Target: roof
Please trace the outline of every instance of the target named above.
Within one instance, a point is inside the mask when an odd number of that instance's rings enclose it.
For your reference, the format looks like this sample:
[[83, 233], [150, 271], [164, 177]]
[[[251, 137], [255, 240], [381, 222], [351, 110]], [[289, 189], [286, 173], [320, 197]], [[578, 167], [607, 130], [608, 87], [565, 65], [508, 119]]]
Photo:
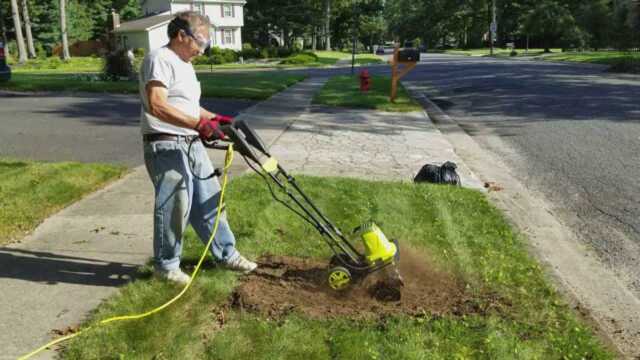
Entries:
[[170, 14], [162, 13], [164, 14], [150, 16], [143, 18], [123, 23], [113, 31], [117, 33], [130, 32], [147, 31], [151, 29], [165, 24], [170, 22], [175, 16], [175, 14]]

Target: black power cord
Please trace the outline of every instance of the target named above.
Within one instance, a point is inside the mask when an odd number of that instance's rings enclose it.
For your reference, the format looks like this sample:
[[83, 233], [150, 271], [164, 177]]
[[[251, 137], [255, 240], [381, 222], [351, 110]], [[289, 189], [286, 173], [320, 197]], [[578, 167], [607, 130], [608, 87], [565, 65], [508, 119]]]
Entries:
[[187, 154], [187, 158], [189, 166], [189, 169], [191, 173], [194, 178], [200, 181], [205, 181], [210, 179], [214, 177], [219, 177], [223, 174], [222, 173], [219, 168], [214, 168], [214, 171], [209, 175], [205, 177], [201, 177], [197, 175], [193, 168], [194, 164], [192, 164], [196, 161], [192, 161], [191, 154], [192, 147], [193, 145], [196, 141], [200, 141], [200, 139], [196, 137], [189, 141], [188, 149]]

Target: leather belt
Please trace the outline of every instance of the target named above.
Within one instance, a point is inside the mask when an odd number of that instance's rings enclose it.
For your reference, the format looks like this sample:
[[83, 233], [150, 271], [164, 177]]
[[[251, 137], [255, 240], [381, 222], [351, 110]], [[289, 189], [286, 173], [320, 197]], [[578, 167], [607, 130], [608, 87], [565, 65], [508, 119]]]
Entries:
[[143, 134], [143, 142], [166, 141], [178, 141], [182, 139], [189, 142], [194, 140], [198, 138], [198, 135], [179, 135], [163, 133], [155, 133], [151, 134]]

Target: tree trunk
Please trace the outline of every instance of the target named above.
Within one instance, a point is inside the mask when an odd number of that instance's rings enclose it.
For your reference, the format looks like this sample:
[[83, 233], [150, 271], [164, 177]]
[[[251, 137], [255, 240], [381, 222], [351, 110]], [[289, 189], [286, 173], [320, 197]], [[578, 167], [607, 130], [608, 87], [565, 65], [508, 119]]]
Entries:
[[[60, 21], [62, 40], [63, 60], [69, 60], [70, 58], [67, 35], [66, 18], [66, 8], [65, 4], [66, 0], [60, 0]], [[14, 1], [16, 0], [11, 0]]]
[[325, 30], [324, 28], [325, 34], [325, 50], [330, 51], [331, 49], [331, 36], [330, 31], [331, 9], [331, 0], [325, 0]]
[[2, 41], [5, 47], [5, 54], [9, 55], [8, 48], [7, 44], [8, 44], [6, 32], [6, 28], [4, 20], [4, 16], [2, 10], [2, 6], [0, 6], [0, 37], [1, 35], [0, 41]]
[[25, 30], [27, 39], [27, 45], [30, 58], [36, 58], [36, 54], [32, 35], [31, 26], [28, 8], [27, 0], [22, 0], [22, 8], [25, 26]]
[[19, 58], [18, 62], [21, 64], [25, 63], [27, 60], [27, 55], [24, 42], [22, 31], [20, 18], [18, 5], [16, 0], [11, 0], [12, 13], [14, 24], [15, 29], [17, 46], [18, 46]]
[[312, 40], [312, 50], [315, 51], [317, 50], [317, 27], [315, 26], [313, 27]]

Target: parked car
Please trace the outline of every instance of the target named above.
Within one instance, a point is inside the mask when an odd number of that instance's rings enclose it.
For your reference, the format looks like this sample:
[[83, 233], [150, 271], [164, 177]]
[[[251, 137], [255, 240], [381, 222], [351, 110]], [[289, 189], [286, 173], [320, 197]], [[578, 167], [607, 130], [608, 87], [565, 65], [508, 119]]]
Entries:
[[385, 50], [383, 46], [378, 46], [375, 53], [377, 54], [375, 55], [383, 55], [385, 54]]
[[11, 71], [10, 67], [6, 64], [6, 60], [4, 43], [0, 42], [0, 81], [9, 81], [11, 77]]

